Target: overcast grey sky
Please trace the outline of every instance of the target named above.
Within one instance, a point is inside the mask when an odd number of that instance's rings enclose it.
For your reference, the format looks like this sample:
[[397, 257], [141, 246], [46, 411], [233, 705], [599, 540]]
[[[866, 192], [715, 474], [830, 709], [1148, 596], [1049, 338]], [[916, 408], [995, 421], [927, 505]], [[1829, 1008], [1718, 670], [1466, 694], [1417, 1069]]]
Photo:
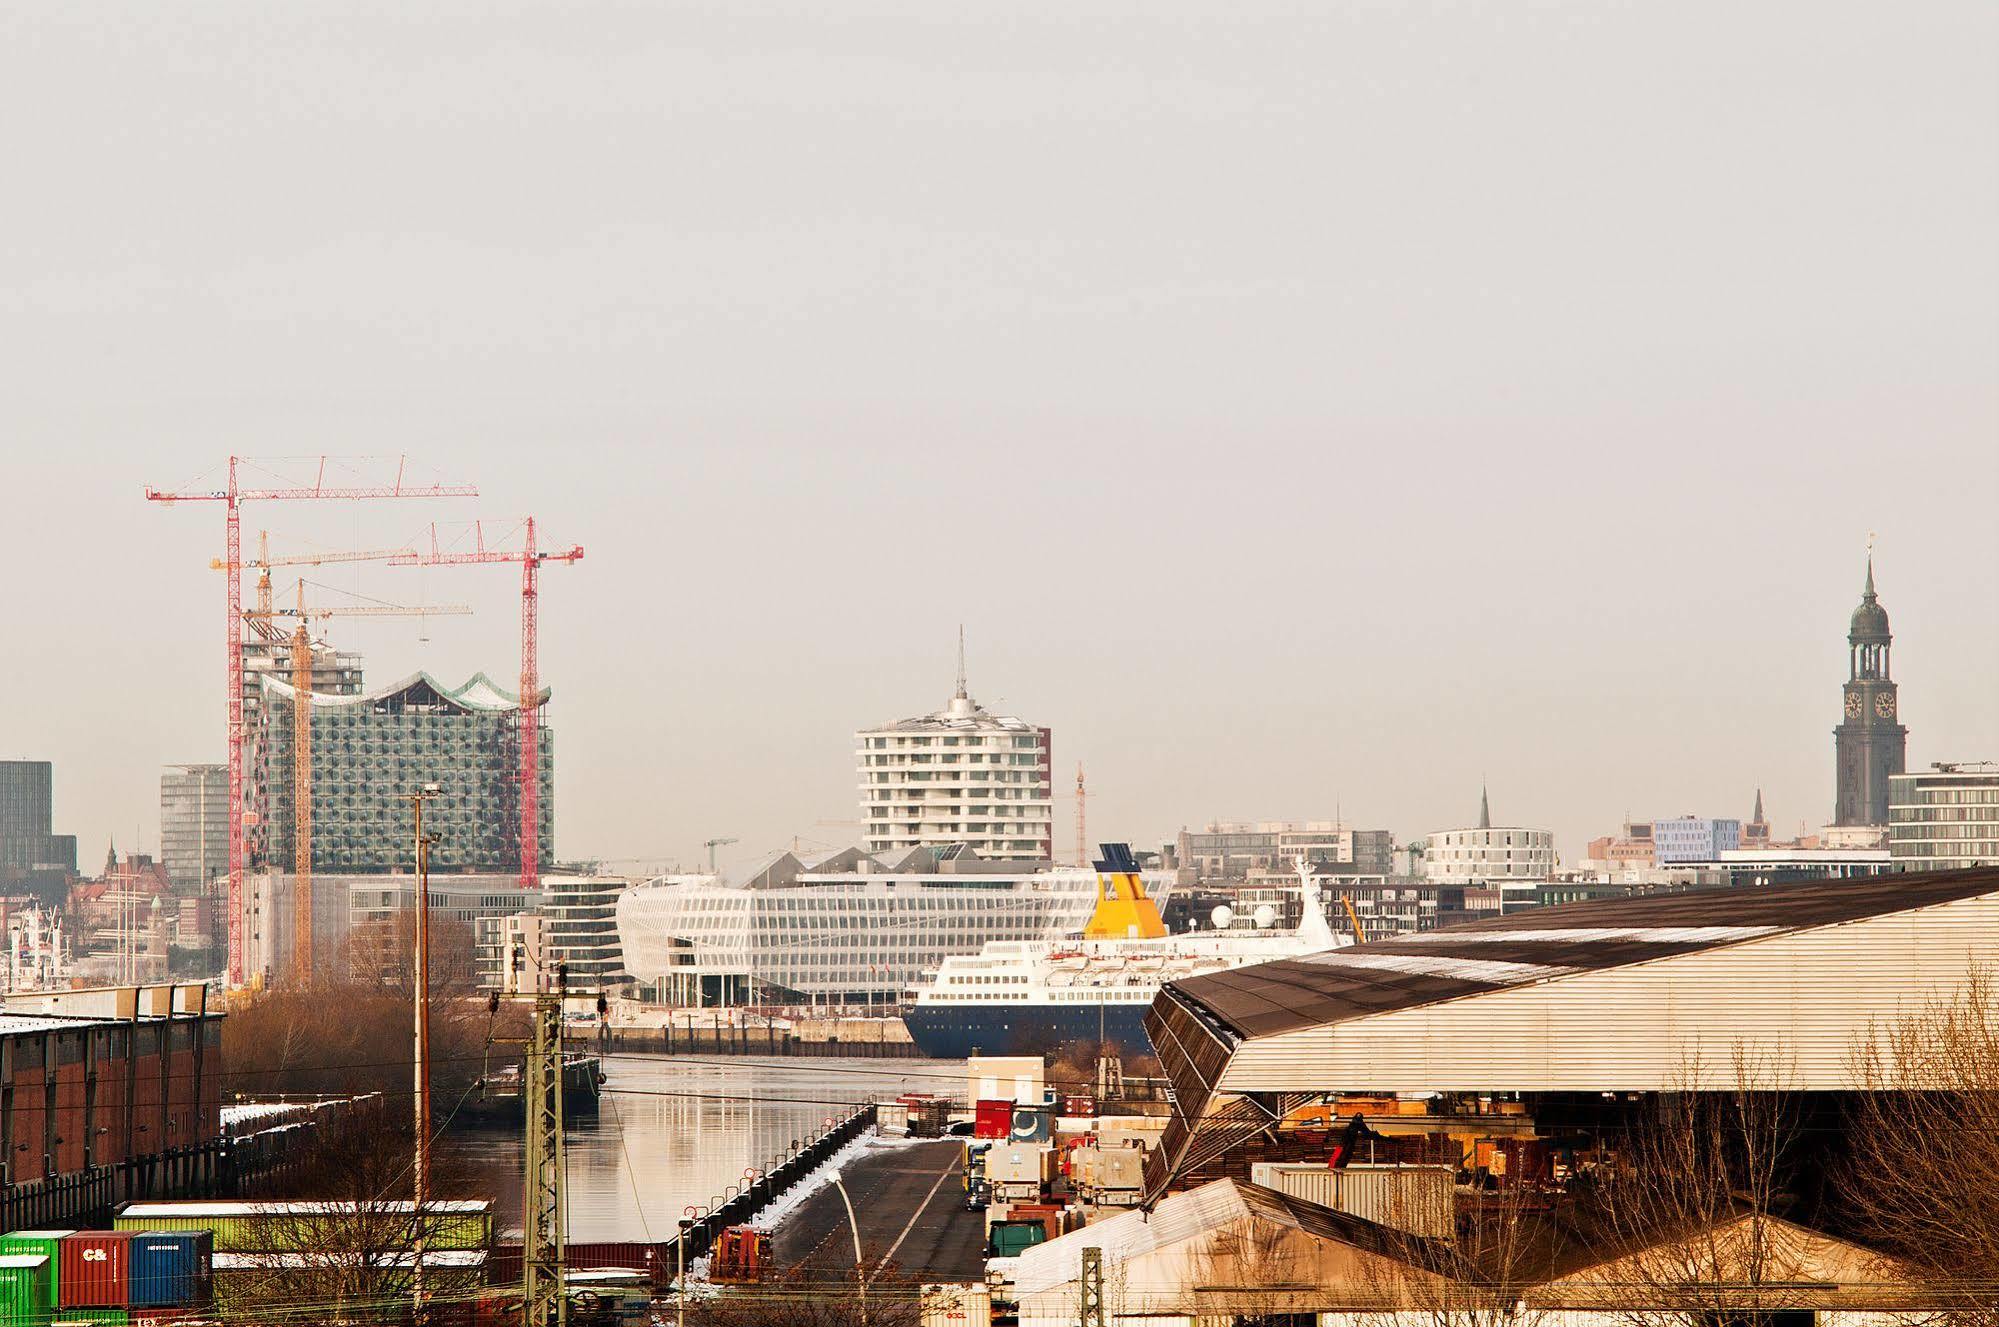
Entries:
[[[258, 3], [28, 5], [0, 9], [0, 419], [7, 637], [0, 753], [56, 760], [59, 822], [96, 862], [108, 834], [154, 842], [159, 765], [222, 756], [220, 513], [141, 502], [230, 454], [408, 453], [485, 490], [462, 514], [532, 512], [589, 557], [547, 573], [542, 672], [555, 691], [560, 853], [695, 858], [705, 836], [739, 836], [738, 854], [851, 832], [854, 727], [941, 705], [962, 619], [978, 698], [1053, 727], [1061, 785], [1089, 766], [1092, 835], [1150, 842], [1206, 818], [1330, 815], [1412, 836], [1472, 816], [1483, 775], [1500, 820], [1554, 827], [1567, 857], [1627, 812], [1747, 814], [1757, 784], [1780, 830], [1827, 818], [1845, 626], [1874, 529], [1913, 761], [1999, 756], [1999, 9], [1988, 3], [1317, 4], [1037, 3]], [[377, 594], [475, 601], [477, 618], [334, 627], [381, 683], [412, 670], [515, 672], [515, 583], [506, 571], [373, 571], [340, 578]], [[249, 515], [284, 544], [393, 541], [435, 514], [421, 507], [270, 505]]]

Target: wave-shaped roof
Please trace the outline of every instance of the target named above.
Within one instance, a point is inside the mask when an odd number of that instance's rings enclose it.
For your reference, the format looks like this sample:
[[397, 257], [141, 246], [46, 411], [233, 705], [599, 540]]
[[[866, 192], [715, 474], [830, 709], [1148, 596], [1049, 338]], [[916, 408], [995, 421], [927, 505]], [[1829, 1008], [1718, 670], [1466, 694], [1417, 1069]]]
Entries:
[[[457, 688], [448, 687], [426, 671], [420, 670], [392, 684], [357, 695], [335, 695], [313, 692], [309, 700], [315, 708], [335, 708], [371, 705], [394, 699], [427, 699], [422, 693], [469, 713], [498, 713], [515, 711], [520, 707], [518, 694], [501, 689], [483, 672], [478, 672]], [[274, 698], [289, 700], [296, 694], [289, 682], [274, 674], [259, 674], [261, 687]], [[546, 704], [552, 693], [551, 688], [544, 687], [538, 692], [537, 705]]]

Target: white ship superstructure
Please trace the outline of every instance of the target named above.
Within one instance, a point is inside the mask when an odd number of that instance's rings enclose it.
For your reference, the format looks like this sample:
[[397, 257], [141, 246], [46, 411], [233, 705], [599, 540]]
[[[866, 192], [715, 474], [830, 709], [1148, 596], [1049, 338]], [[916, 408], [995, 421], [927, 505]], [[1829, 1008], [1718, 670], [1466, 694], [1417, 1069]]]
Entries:
[[661, 1002], [682, 1005], [732, 1005], [810, 1002], [886, 1004], [955, 955], [975, 954], [987, 943], [1051, 941], [1081, 932], [1097, 903], [1096, 876], [1090, 870], [1025, 868], [946, 854], [944, 862], [921, 850], [887, 864], [854, 850], [811, 864], [784, 853], [741, 882], [710, 875], [660, 877], [624, 892], [618, 903], [618, 928], [628, 972], [641, 983], [656, 986]]
[[[1068, 1041], [1108, 1041], [1129, 1052], [1147, 1049], [1140, 1019], [1165, 982], [1328, 950], [1351, 940], [1334, 934], [1327, 922], [1309, 866], [1301, 867], [1302, 921], [1297, 930], [1274, 930], [1272, 910], [1264, 908], [1253, 918], [1239, 919], [1218, 908], [1217, 929], [1179, 934], [1159, 934], [1156, 915], [1129, 927], [1136, 935], [1103, 934], [1124, 925], [1124, 912], [1110, 928], [1099, 924], [1107, 911], [1130, 908], [1133, 901], [1107, 889], [1084, 939], [992, 942], [976, 954], [945, 959], [904, 1015], [921, 1053], [932, 1058], [956, 1058], [972, 1054], [1046, 1054]], [[1142, 886], [1135, 901], [1148, 906]]]

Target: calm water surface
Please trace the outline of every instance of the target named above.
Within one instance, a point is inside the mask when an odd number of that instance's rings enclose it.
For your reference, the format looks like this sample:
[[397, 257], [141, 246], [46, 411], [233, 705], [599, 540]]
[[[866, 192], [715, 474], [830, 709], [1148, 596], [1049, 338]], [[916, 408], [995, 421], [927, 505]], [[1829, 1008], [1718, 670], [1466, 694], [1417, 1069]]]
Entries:
[[[615, 1056], [605, 1059], [606, 1093], [597, 1115], [572, 1115], [567, 1134], [567, 1199], [570, 1238], [583, 1242], [670, 1239], [687, 1204], [710, 1204], [749, 1167], [766, 1168], [791, 1145], [823, 1131], [825, 1120], [869, 1099], [918, 1090], [956, 1097], [965, 1091], [965, 1065], [958, 1061], [719, 1057], [715, 1058]], [[471, 1169], [481, 1194], [494, 1198], [500, 1227], [518, 1232], [522, 1193], [523, 1136], [518, 1126], [454, 1129], [439, 1146], [440, 1167]]]

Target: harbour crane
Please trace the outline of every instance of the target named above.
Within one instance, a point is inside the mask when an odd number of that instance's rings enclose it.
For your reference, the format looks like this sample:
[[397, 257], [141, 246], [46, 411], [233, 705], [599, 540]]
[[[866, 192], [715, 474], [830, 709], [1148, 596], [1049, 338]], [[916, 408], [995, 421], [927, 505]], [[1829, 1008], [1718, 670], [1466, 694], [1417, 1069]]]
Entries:
[[[184, 502], [220, 502], [225, 513], [226, 629], [226, 731], [229, 775], [228, 892], [228, 983], [235, 988], [244, 982], [242, 889], [244, 857], [242, 656], [241, 553], [241, 505], [247, 502], [314, 500], [387, 500], [478, 496], [475, 485], [410, 482], [408, 457], [395, 457], [392, 478], [386, 471], [387, 461], [319, 456], [310, 481], [274, 471], [267, 465], [231, 454], [226, 461], [226, 480], [221, 487], [205, 488], [196, 484], [176, 490], [145, 488], [146, 500], [168, 504]], [[262, 486], [242, 484], [239, 470], [251, 470], [268, 478]], [[343, 473], [358, 481], [327, 483], [329, 465], [334, 467], [336, 482]], [[374, 466], [384, 467], [380, 475], [370, 475]]]
[[[539, 846], [539, 729], [538, 632], [539, 570], [544, 562], [574, 563], [584, 557], [581, 544], [558, 552], [538, 547], [536, 519], [527, 517], [516, 528], [524, 535], [519, 549], [486, 546], [483, 522], [471, 523], [472, 548], [447, 548], [439, 542], [437, 525], [430, 525], [429, 552], [416, 550], [387, 559], [389, 565], [439, 566], [518, 563], [522, 566], [521, 617], [521, 674], [518, 698], [520, 842], [519, 855], [520, 887], [531, 891], [538, 886]], [[502, 541], [513, 538], [510, 530]]]
[[738, 843], [739, 839], [735, 837], [719, 837], [705, 840], [703, 846], [708, 851], [709, 865], [709, 872], [712, 876], [717, 870], [716, 850], [718, 847]]
[[307, 608], [304, 593], [307, 581], [299, 580], [296, 609], [278, 610], [278, 614], [296, 619], [289, 645], [291, 672], [293, 738], [292, 755], [294, 835], [292, 979], [300, 989], [312, 984], [314, 947], [313, 888], [313, 782], [311, 716], [313, 644], [308, 626], [314, 618], [452, 615], [470, 614], [471, 609], [463, 604], [416, 606], [374, 603]]

